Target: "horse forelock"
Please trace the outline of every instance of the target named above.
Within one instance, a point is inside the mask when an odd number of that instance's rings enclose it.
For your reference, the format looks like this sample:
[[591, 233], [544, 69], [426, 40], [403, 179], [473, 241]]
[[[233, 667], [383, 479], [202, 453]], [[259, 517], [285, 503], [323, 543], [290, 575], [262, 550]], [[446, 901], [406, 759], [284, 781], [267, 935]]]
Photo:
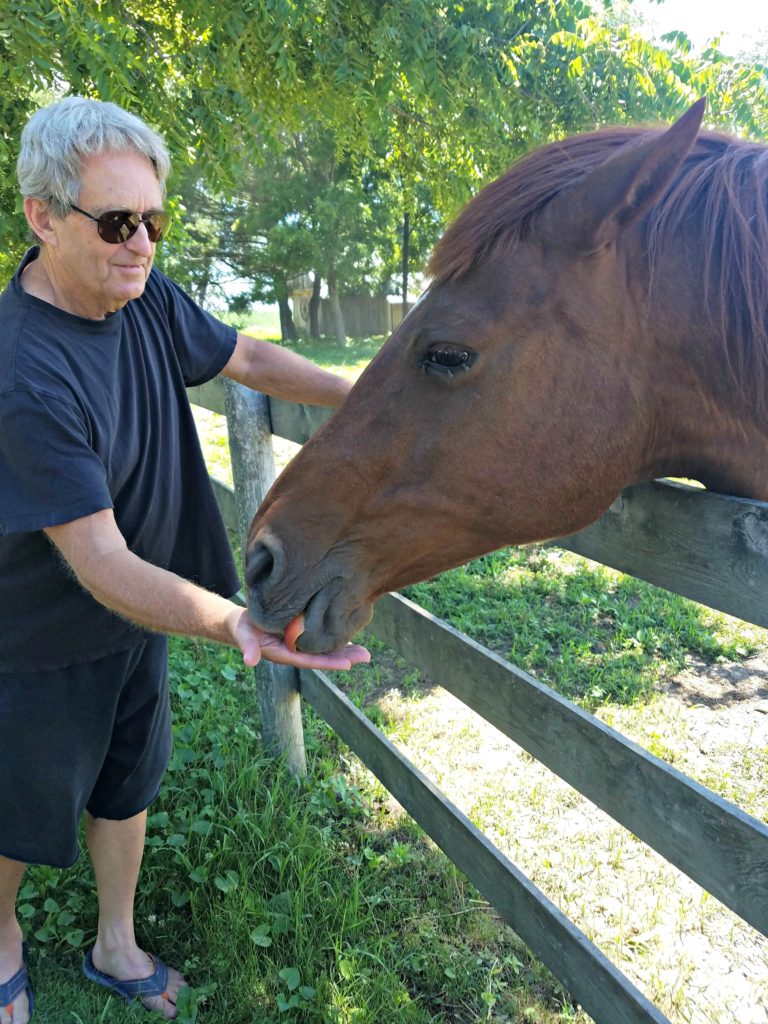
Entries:
[[[740, 385], [761, 408], [768, 408], [768, 208], [768, 146], [709, 131], [702, 131], [673, 181], [643, 221], [652, 290], [655, 268], [660, 265], [684, 224], [700, 233], [701, 257], [698, 261], [701, 292], [710, 322], [720, 333], [729, 363]], [[514, 248], [535, 233], [537, 217], [547, 204], [570, 188], [620, 148], [664, 129], [622, 127], [581, 134], [542, 147], [513, 164], [507, 171], [470, 200], [436, 245], [427, 270], [434, 283], [453, 281]]]

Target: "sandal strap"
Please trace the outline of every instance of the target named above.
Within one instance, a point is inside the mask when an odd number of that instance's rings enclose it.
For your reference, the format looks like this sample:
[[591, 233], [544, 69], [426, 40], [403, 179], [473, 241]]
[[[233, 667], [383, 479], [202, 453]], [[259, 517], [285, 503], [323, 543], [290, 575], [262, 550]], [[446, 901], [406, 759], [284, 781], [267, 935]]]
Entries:
[[149, 954], [155, 968], [154, 973], [143, 979], [121, 980], [98, 970], [93, 963], [91, 950], [86, 955], [84, 967], [84, 972], [89, 979], [113, 990], [127, 1000], [160, 996], [170, 1001], [167, 991], [168, 968], [157, 956]]
[[0, 1005], [6, 1007], [12, 1004], [15, 1000], [26, 988], [29, 983], [27, 969], [23, 965], [6, 983], [0, 984]]

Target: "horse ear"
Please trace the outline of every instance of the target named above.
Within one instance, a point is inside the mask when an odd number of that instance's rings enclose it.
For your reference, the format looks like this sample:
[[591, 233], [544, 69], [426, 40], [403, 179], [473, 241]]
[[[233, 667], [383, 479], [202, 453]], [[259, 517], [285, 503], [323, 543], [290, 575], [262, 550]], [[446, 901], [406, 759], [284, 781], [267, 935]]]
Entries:
[[585, 252], [595, 252], [609, 244], [649, 209], [665, 189], [695, 141], [700, 127], [706, 103], [704, 97], [695, 103], [664, 134], [651, 136], [638, 144], [630, 143], [590, 173], [576, 185], [553, 200], [543, 211], [543, 233], [559, 248], [573, 248]]

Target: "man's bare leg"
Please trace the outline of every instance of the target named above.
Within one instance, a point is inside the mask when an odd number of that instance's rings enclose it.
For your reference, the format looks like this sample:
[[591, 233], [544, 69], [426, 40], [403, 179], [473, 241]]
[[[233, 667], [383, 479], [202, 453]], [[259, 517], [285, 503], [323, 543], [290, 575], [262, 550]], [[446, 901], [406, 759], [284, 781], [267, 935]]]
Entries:
[[[134, 899], [143, 852], [146, 826], [146, 811], [132, 818], [117, 821], [86, 816], [86, 834], [89, 852], [93, 862], [99, 901], [99, 921], [97, 937], [92, 953], [94, 965], [98, 970], [120, 980], [129, 980], [149, 977], [155, 969], [150, 957], [137, 946], [134, 931]], [[143, 1000], [145, 1006], [163, 1014], [166, 1019], [176, 1019], [175, 1001], [179, 988], [186, 983], [179, 972], [169, 967], [167, 989], [169, 1001], [158, 996]]]
[[[16, 901], [21, 881], [26, 865], [0, 856], [0, 984], [8, 982], [23, 965], [22, 948], [22, 932], [16, 917]], [[4, 1006], [0, 1006], [0, 1024], [27, 1024], [29, 1019], [27, 994], [23, 991], [11, 1005], [11, 1010]]]

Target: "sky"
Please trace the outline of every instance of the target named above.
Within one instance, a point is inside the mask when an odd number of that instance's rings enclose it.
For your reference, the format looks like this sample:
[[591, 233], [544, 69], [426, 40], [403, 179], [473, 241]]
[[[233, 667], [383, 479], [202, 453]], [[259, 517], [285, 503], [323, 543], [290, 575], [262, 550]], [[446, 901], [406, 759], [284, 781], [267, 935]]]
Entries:
[[634, 0], [632, 8], [643, 16], [648, 26], [653, 26], [659, 35], [677, 29], [682, 29], [690, 38], [696, 49], [702, 48], [709, 39], [720, 34], [722, 51], [732, 55], [751, 48], [754, 42], [768, 39], [768, 2], [764, 0], [666, 0], [662, 3], [656, 3], [651, 0]]

